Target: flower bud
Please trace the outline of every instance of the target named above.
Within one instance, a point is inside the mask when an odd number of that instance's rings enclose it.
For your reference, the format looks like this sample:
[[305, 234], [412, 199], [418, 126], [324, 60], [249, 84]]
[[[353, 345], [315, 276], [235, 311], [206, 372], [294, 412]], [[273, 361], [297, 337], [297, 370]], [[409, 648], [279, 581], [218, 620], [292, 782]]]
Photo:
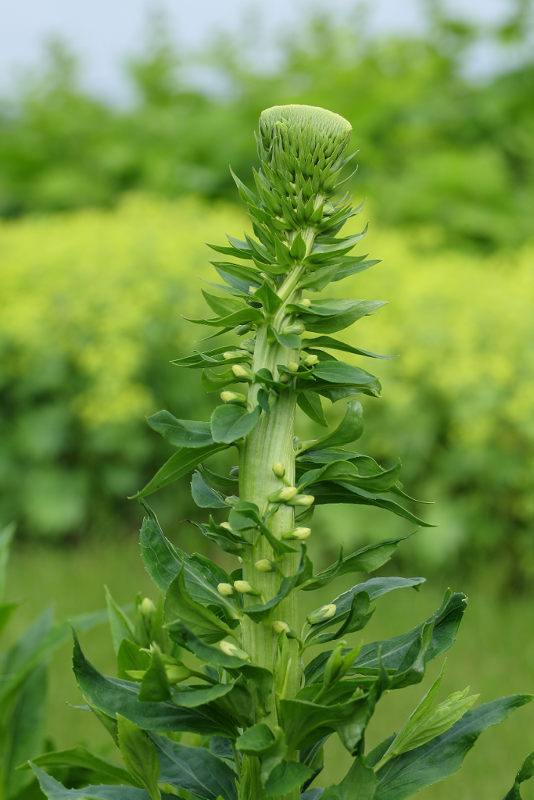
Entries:
[[268, 572], [272, 571], [273, 567], [272, 563], [269, 559], [263, 558], [265, 559], [260, 559], [256, 561], [254, 565], [257, 570], [261, 572]]
[[315, 497], [311, 495], [305, 495], [297, 494], [292, 500], [291, 505], [301, 506], [308, 507], [312, 505], [315, 499]]
[[222, 652], [229, 656], [235, 657], [244, 660], [249, 660], [249, 655], [244, 651], [231, 642], [224, 640], [219, 643], [219, 647]]
[[243, 394], [231, 391], [224, 390], [220, 394], [221, 400], [225, 403], [246, 404], [247, 398]]
[[243, 379], [250, 380], [252, 379], [252, 374], [248, 368], [246, 368], [239, 364], [233, 364], [232, 367], [232, 371], [235, 377], [239, 379]]
[[285, 466], [280, 462], [275, 462], [272, 466], [272, 470], [276, 477], [283, 478], [285, 474]]
[[233, 589], [232, 585], [228, 583], [222, 582], [217, 585], [217, 590], [220, 595], [225, 596], [229, 596], [233, 595]]
[[225, 351], [223, 354], [223, 359], [228, 360], [241, 357], [243, 356], [243, 354], [237, 351]]
[[230, 523], [226, 521], [220, 523], [219, 527], [221, 527], [228, 531], [232, 532], [232, 529]]
[[287, 364], [287, 368], [292, 372], [297, 372], [299, 367], [299, 365], [297, 362], [293, 361], [292, 361]]
[[304, 308], [309, 308], [311, 305], [311, 300], [307, 298], [301, 300], [300, 305], [306, 307]]
[[311, 367], [318, 363], [319, 360], [317, 355], [315, 354], [309, 354], [304, 360], [305, 365], [309, 367]]
[[233, 585], [236, 591], [242, 594], [257, 594], [257, 591], [252, 587], [248, 581], [242, 580], [236, 580]]
[[283, 539], [291, 539], [304, 540], [308, 538], [311, 534], [311, 528], [307, 527], [297, 527], [281, 535]]
[[296, 322], [287, 326], [283, 329], [283, 333], [291, 333], [299, 335], [305, 331], [305, 325], [301, 322]]
[[191, 671], [183, 665], [170, 664], [165, 666], [165, 671], [167, 679], [171, 683], [178, 683], [186, 679], [191, 675]]
[[337, 608], [335, 604], [327, 604], [312, 612], [308, 615], [307, 619], [310, 624], [317, 624], [321, 622], [325, 621], [331, 618], [335, 615]]
[[272, 494], [268, 498], [270, 502], [288, 502], [292, 500], [297, 494], [297, 489], [293, 485], [288, 487], [284, 487], [280, 489]]
[[225, 497], [225, 503], [231, 506], [231, 505], [235, 505], [239, 501], [239, 497], [235, 495], [233, 495]]
[[139, 606], [139, 611], [143, 616], [151, 618], [156, 613], [156, 608], [153, 602], [150, 598], [146, 597], [142, 601]]
[[275, 620], [272, 624], [273, 631], [278, 634], [283, 633], [289, 633], [291, 629], [289, 625], [285, 621], [279, 620]]

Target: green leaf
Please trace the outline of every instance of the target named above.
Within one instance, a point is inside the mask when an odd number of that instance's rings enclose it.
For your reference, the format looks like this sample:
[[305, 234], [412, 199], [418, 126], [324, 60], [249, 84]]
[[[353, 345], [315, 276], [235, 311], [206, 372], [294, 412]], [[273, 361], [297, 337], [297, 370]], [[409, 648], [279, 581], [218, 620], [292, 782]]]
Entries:
[[145, 732], [132, 722], [120, 714], [117, 714], [119, 748], [126, 767], [136, 783], [146, 789], [147, 792], [152, 800], [160, 800], [161, 796], [158, 786], [158, 781], [160, 770], [160, 764], [156, 749], [153, 743]]
[[365, 489], [343, 482], [336, 482], [332, 481], [314, 485], [315, 504], [342, 503], [368, 505], [382, 508], [423, 527], [433, 527], [432, 523], [427, 522], [409, 511], [392, 499], [370, 492]]
[[289, 304], [288, 310], [301, 316], [307, 331], [327, 334], [339, 331], [349, 326], [361, 318], [371, 314], [387, 303], [380, 301], [354, 300], [341, 300], [325, 299], [313, 301], [310, 306], [303, 306], [299, 304]]
[[307, 263], [320, 263], [329, 260], [334, 256], [339, 256], [348, 252], [362, 239], [366, 232], [367, 226], [361, 233], [337, 239], [332, 239], [332, 242], [327, 244], [314, 244], [312, 251], [306, 260]]
[[179, 450], [171, 456], [148, 483], [145, 487], [135, 494], [129, 499], [139, 499], [148, 496], [187, 474], [205, 459], [227, 448], [225, 444], [215, 443], [209, 446], [192, 449], [184, 448]]
[[229, 444], [244, 437], [253, 430], [259, 420], [261, 413], [261, 409], [258, 405], [252, 412], [248, 413], [246, 409], [240, 406], [233, 404], [226, 404], [217, 407], [212, 414], [210, 423], [212, 434], [214, 441]]
[[244, 305], [242, 300], [231, 297], [223, 297], [201, 290], [206, 301], [212, 311], [220, 316], [226, 316], [242, 309]]
[[295, 789], [299, 789], [309, 778], [313, 776], [313, 770], [306, 765], [298, 762], [288, 761], [281, 761], [272, 771], [265, 783], [265, 791], [268, 798], [285, 795], [291, 792]]
[[196, 505], [201, 508], [229, 508], [222, 495], [206, 483], [200, 471], [195, 471], [192, 476], [191, 487], [192, 497]]
[[[144, 789], [124, 785], [118, 786], [89, 786], [79, 789], [68, 789], [32, 763], [32, 768], [38, 779], [42, 791], [49, 800], [150, 800], [150, 797]], [[172, 795], [163, 794], [161, 800], [172, 800]]]
[[118, 649], [117, 658], [117, 672], [119, 678], [130, 679], [130, 671], [143, 672], [147, 670], [150, 663], [150, 655], [143, 649], [139, 645], [128, 639], [123, 638]]
[[373, 800], [375, 796], [376, 786], [376, 778], [373, 769], [367, 766], [361, 758], [357, 758], [354, 762], [346, 776], [340, 784], [327, 788], [321, 796], [321, 800], [353, 800], [357, 797], [360, 800]]
[[264, 319], [263, 313], [257, 309], [250, 306], [224, 316], [220, 316], [213, 318], [206, 319], [200, 318], [193, 318], [183, 317], [188, 321], [196, 324], [214, 327], [219, 327], [229, 329], [245, 323], [261, 323]]
[[4, 751], [2, 755], [2, 767], [6, 782], [2, 788], [6, 798], [15, 798], [33, 779], [31, 773], [16, 770], [17, 766], [25, 762], [42, 748], [43, 729], [45, 720], [45, 706], [47, 691], [47, 663], [42, 663], [29, 674], [19, 691], [14, 707], [10, 711], [8, 718], [4, 717], [3, 722], [6, 738]]
[[226, 800], [237, 800], [237, 794], [235, 782], [235, 772], [222, 760], [203, 747], [195, 747], [187, 746], [156, 734], [150, 734], [159, 756], [161, 765], [160, 781], [169, 784], [178, 789], [189, 792], [204, 800], [216, 800], [219, 796]]
[[391, 759], [377, 774], [378, 785], [375, 800], [401, 800], [412, 795], [421, 789], [447, 777], [459, 769], [465, 756], [485, 729], [504, 720], [511, 712], [532, 700], [532, 695], [514, 695], [486, 704], [476, 709], [469, 711], [450, 729], [420, 747]]
[[215, 268], [223, 280], [230, 286], [248, 295], [250, 287], [257, 287], [262, 283], [262, 279], [256, 269], [246, 266], [229, 262], [218, 262], [212, 261], [211, 263]]
[[227, 669], [239, 669], [248, 664], [249, 659], [239, 655], [230, 655], [221, 649], [220, 645], [213, 646], [204, 641], [199, 638], [180, 621], [176, 621], [168, 626], [169, 633], [175, 642], [184, 647], [206, 664]]
[[279, 704], [281, 725], [285, 733], [286, 738], [296, 750], [311, 745], [329, 733], [337, 732], [342, 736], [345, 730], [350, 733], [344, 744], [348, 741], [349, 749], [353, 750], [361, 739], [368, 718], [369, 708], [369, 701], [367, 696], [350, 699], [342, 703], [328, 705], [297, 699], [280, 699]]
[[291, 349], [299, 350], [301, 346], [301, 341], [300, 337], [296, 334], [290, 333], [283, 333], [278, 331], [275, 327], [270, 326], [269, 331], [277, 342], [284, 347]]
[[33, 758], [33, 763], [39, 767], [71, 766], [88, 770], [92, 775], [93, 779], [109, 781], [115, 783], [129, 783], [131, 779], [128, 771], [114, 762], [90, 751], [86, 747], [79, 745], [74, 748], [49, 752]]
[[363, 409], [359, 400], [352, 400], [348, 403], [344, 417], [336, 429], [324, 437], [303, 448], [304, 451], [310, 449], [321, 449], [341, 446], [352, 442], [358, 439], [362, 435], [363, 429]]
[[236, 741], [236, 748], [243, 753], [251, 755], [257, 755], [262, 753], [271, 748], [277, 739], [269, 726], [264, 723], [258, 723], [243, 732]]
[[363, 369], [338, 361], [325, 361], [319, 363], [314, 367], [313, 372], [314, 376], [321, 381], [328, 383], [338, 384], [353, 388], [357, 391], [361, 391], [369, 394], [380, 395], [380, 384], [377, 378]]
[[397, 356], [389, 356], [379, 355], [371, 352], [351, 345], [347, 343], [328, 336], [319, 336], [309, 339], [304, 339], [301, 346], [305, 349], [313, 349], [319, 347], [323, 347], [351, 353], [362, 356], [380, 359], [391, 359]]
[[520, 784], [534, 777], [534, 752], [532, 752], [525, 760], [515, 779], [514, 785], [510, 791], [503, 800], [521, 800]]
[[10, 524], [2, 529], [0, 532], [0, 602], [3, 598], [5, 593], [6, 573], [10, 547], [13, 537], [15, 529], [14, 524]]
[[232, 633], [231, 628], [211, 611], [210, 608], [196, 601], [187, 590], [184, 577], [184, 570], [183, 568], [169, 586], [165, 599], [165, 616], [169, 624], [178, 619], [182, 620], [185, 625], [192, 628], [200, 638], [210, 642], [216, 642]]
[[140, 685], [139, 696], [139, 700], [143, 702], [152, 701], [163, 701], [171, 699], [171, 691], [160, 649], [156, 644], [152, 644], [150, 648], [150, 661]]
[[78, 686], [90, 704], [107, 715], [113, 717], [119, 713], [146, 730], [171, 732], [186, 731], [207, 735], [218, 735], [233, 738], [235, 734], [233, 728], [221, 713], [209, 703], [194, 708], [180, 707], [169, 701], [161, 702], [139, 702], [139, 686], [132, 682], [103, 676], [85, 659], [76, 636], [74, 642], [73, 666]]
[[339, 575], [350, 574], [357, 572], [371, 572], [377, 569], [390, 559], [400, 542], [405, 540], [409, 536], [403, 536], [392, 539], [384, 540], [375, 544], [368, 545], [359, 549], [350, 555], [343, 558], [341, 553], [338, 561], [323, 571], [318, 573], [300, 585], [299, 588], [305, 591], [312, 591], [325, 585]]
[[178, 419], [165, 409], [154, 414], [147, 419], [149, 426], [161, 435], [175, 447], [183, 447], [190, 448], [205, 447], [213, 444], [209, 422], [184, 420]]
[[315, 422], [324, 427], [327, 427], [328, 423], [323, 409], [319, 395], [311, 391], [300, 391], [297, 396], [297, 402], [299, 406], [310, 419]]
[[114, 600], [107, 586], [105, 586], [105, 592], [109, 623], [111, 631], [113, 644], [115, 653], [118, 653], [120, 645], [123, 639], [127, 639], [131, 640], [135, 639], [134, 626], [126, 615]]
[[140, 532], [140, 546], [142, 558], [149, 575], [159, 588], [165, 592], [183, 566], [183, 559], [180, 552], [164, 535], [154, 513], [150, 507], [142, 503], [149, 516], [144, 518]]
[[268, 282], [264, 282], [253, 294], [253, 299], [256, 301], [261, 302], [268, 316], [273, 316], [282, 304], [282, 300]]

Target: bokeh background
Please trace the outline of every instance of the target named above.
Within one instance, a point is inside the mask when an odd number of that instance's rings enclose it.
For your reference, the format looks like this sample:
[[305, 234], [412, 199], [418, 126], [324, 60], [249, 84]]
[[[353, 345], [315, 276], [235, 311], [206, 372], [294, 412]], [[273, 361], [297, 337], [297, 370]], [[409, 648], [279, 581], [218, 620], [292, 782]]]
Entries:
[[[534, 229], [534, 20], [531, 0], [492, 0], [468, 5], [435, 0], [398, 4], [391, 0], [366, 5], [348, 2], [271, 3], [268, 10], [245, 0], [222, 3], [93, 2], [84, 6], [58, 0], [41, 5], [23, 0], [4, 10], [0, 72], [0, 523], [16, 521], [16, 543], [9, 574], [9, 595], [23, 604], [7, 635], [12, 637], [41, 608], [53, 601], [58, 618], [102, 607], [104, 581], [124, 604], [149, 585], [136, 554], [140, 507], [125, 498], [145, 483], [169, 453], [143, 417], [165, 407], [179, 417], [207, 418], [215, 398], [204, 394], [197, 376], [170, 365], [170, 361], [195, 345], [201, 333], [183, 317], [203, 314], [200, 288], [213, 277], [205, 242], [222, 242], [226, 232], [239, 236], [247, 225], [227, 165], [246, 180], [255, 161], [254, 130], [262, 108], [288, 102], [327, 106], [349, 119], [360, 166], [349, 187], [371, 226], [363, 246], [381, 264], [342, 286], [343, 295], [388, 300], [390, 305], [353, 329], [358, 346], [400, 357], [373, 363], [383, 384], [384, 399], [365, 401], [367, 427], [360, 448], [388, 465], [402, 458], [406, 491], [436, 504], [419, 506], [417, 512], [438, 526], [411, 537], [393, 567], [429, 575], [432, 586], [416, 598], [395, 599], [374, 625], [392, 635], [423, 617], [447, 585], [472, 591], [472, 607], [448, 667], [450, 690], [470, 684], [488, 699], [500, 693], [533, 689], [534, 494], [531, 475], [534, 450]], [[428, 799], [503, 796], [528, 744], [512, 720], [503, 732], [489, 733], [481, 755], [470, 755], [463, 776], [419, 795]], [[314, 544], [318, 558], [411, 528], [383, 511], [341, 508], [332, 516], [318, 515]], [[68, 650], [61, 650], [53, 663], [48, 734], [63, 747], [84, 739], [104, 748], [104, 739], [63, 704], [79, 700], [69, 675]], [[153, 501], [170, 536], [187, 548], [203, 548], [190, 525], [178, 523], [194, 514], [185, 480]], [[89, 636], [101, 668], [112, 662], [108, 634], [98, 630]], [[391, 719], [401, 714], [409, 698], [392, 707]]]

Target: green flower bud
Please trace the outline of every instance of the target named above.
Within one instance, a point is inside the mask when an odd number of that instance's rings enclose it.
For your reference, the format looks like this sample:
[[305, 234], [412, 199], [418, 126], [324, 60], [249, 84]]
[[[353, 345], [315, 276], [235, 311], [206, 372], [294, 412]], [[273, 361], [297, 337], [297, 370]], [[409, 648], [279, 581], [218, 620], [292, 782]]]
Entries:
[[287, 368], [292, 372], [297, 372], [299, 367], [299, 365], [297, 362], [293, 361], [292, 361], [287, 364]]
[[273, 631], [278, 634], [283, 633], [289, 633], [291, 630], [290, 626], [284, 621], [280, 620], [275, 620], [272, 624]]
[[251, 660], [248, 654], [233, 643], [225, 640], [218, 643], [218, 645], [221, 651], [227, 655], [235, 657], [244, 660]]
[[232, 529], [230, 523], [226, 521], [223, 522], [219, 524], [221, 525], [218, 527], [221, 527], [231, 532], [232, 532]]
[[308, 507], [312, 505], [315, 499], [315, 497], [311, 495], [305, 495], [297, 494], [291, 502], [291, 505]]
[[165, 666], [165, 670], [167, 678], [170, 683], [178, 683], [186, 679], [191, 675], [191, 671], [183, 665], [170, 664]]
[[232, 367], [232, 371], [235, 377], [239, 379], [243, 379], [250, 380], [252, 379], [252, 375], [251, 371], [247, 368], [239, 364], [234, 364]]
[[243, 394], [225, 390], [220, 393], [221, 400], [225, 403], [231, 403], [245, 405], [248, 399]]
[[231, 584], [222, 582], [217, 585], [217, 592], [223, 596], [232, 596], [234, 591]]
[[307, 620], [311, 625], [320, 623], [327, 620], [331, 618], [335, 615], [337, 608], [335, 604], [327, 604], [312, 612], [308, 615]]
[[301, 322], [296, 322], [284, 327], [282, 332], [286, 334], [290, 333], [299, 335], [305, 332], [305, 325]]
[[309, 308], [311, 305], [311, 300], [307, 298], [301, 300], [300, 305], [304, 306], [305, 308]]
[[308, 538], [311, 534], [311, 528], [307, 527], [297, 527], [281, 535], [283, 539], [291, 539], [304, 540]]
[[235, 503], [239, 502], [239, 497], [235, 495], [233, 495], [225, 497], [225, 503], [231, 506], [237, 504]]
[[139, 611], [144, 617], [152, 618], [156, 611], [156, 607], [151, 599], [147, 597], [145, 597], [139, 606]]
[[285, 474], [285, 466], [280, 462], [275, 462], [272, 466], [273, 473], [279, 478], [283, 478]]
[[315, 354], [309, 354], [304, 360], [304, 362], [306, 366], [311, 367], [318, 363], [319, 359], [317, 355]]
[[233, 585], [236, 591], [242, 594], [258, 594], [257, 590], [254, 589], [248, 581], [244, 580], [236, 580]]
[[293, 486], [288, 487], [284, 487], [269, 495], [269, 501], [274, 503], [279, 502], [288, 502], [292, 500], [297, 494], [297, 489]]
[[257, 570], [261, 572], [268, 572], [272, 571], [273, 567], [272, 562], [268, 559], [260, 559], [256, 561], [254, 565]]

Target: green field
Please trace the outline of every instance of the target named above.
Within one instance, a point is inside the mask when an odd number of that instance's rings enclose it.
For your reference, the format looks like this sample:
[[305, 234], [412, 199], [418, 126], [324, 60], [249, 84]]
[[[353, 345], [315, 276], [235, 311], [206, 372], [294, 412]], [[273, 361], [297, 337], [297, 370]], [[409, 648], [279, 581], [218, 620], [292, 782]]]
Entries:
[[[532, 603], [531, 599], [497, 600], [492, 593], [497, 575], [486, 573], [461, 586], [445, 573], [419, 592], [411, 591], [399, 592], [380, 600], [374, 619], [365, 631], [367, 640], [394, 635], [415, 625], [436, 609], [447, 586], [470, 595], [469, 607], [455, 647], [448, 653], [446, 673], [441, 695], [470, 685], [473, 692], [480, 692], [483, 703], [502, 695], [532, 690], [534, 686], [534, 640], [532, 636]], [[114, 541], [96, 541], [76, 547], [61, 549], [22, 547], [15, 551], [11, 562], [9, 596], [22, 602], [11, 629], [13, 634], [49, 603], [54, 603], [58, 618], [102, 608], [104, 604], [103, 585], [107, 584], [115, 598], [122, 604], [130, 603], [138, 590], [154, 595], [153, 588], [139, 557], [136, 536]], [[534, 707], [520, 710], [499, 728], [490, 729], [467, 757], [463, 770], [445, 782], [420, 793], [421, 800], [474, 800], [479, 798], [501, 800], [509, 789], [521, 761], [532, 748], [532, 732], [534, 728]], [[48, 732], [57, 747], [68, 747], [82, 742], [110, 754], [113, 749], [103, 729], [86, 712], [70, 707], [82, 702], [70, 670], [70, 648], [67, 644], [57, 652], [52, 662], [48, 723]], [[437, 674], [442, 662], [431, 664], [424, 684], [393, 694], [382, 703], [376, 718], [371, 725], [371, 736], [378, 741], [398, 727]], [[82, 642], [88, 655], [100, 670], [114, 673], [114, 660], [108, 629], [104, 626], [83, 636]], [[348, 755], [333, 742], [327, 751], [328, 765], [324, 774], [324, 783], [339, 781], [349, 763]], [[527, 783], [523, 791], [525, 800], [534, 799], [534, 787]], [[343, 578], [331, 591], [341, 592], [349, 582]], [[310, 599], [305, 593], [302, 602]]]

